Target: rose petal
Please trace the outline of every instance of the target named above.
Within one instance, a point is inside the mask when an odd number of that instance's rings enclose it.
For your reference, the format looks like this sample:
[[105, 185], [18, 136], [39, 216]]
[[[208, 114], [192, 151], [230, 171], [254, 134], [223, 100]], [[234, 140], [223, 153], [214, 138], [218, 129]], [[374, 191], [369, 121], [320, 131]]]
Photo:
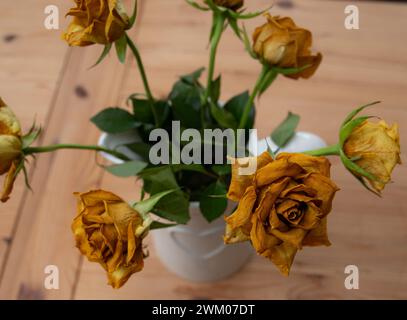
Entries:
[[332, 180], [325, 176], [321, 174], [317, 173], [311, 173], [303, 178], [303, 183], [307, 186], [317, 190], [317, 198], [322, 201], [320, 208], [322, 212], [323, 216], [325, 216], [331, 211], [332, 207], [332, 202], [336, 192], [339, 190]]
[[278, 155], [277, 160], [281, 159], [285, 159], [290, 162], [296, 163], [297, 164], [306, 170], [306, 172], [316, 172], [328, 177], [330, 176], [330, 171], [331, 165], [328, 159], [324, 157], [319, 157], [311, 156], [299, 153], [282, 153]]
[[297, 251], [298, 251], [296, 247], [291, 244], [287, 242], [284, 242], [279, 245], [273, 247], [267, 250], [263, 255], [268, 258], [276, 265], [279, 270], [283, 275], [288, 276]]
[[257, 171], [255, 178], [256, 184], [258, 188], [268, 185], [283, 177], [294, 177], [298, 175], [304, 171], [299, 165], [294, 163], [290, 163], [286, 160], [278, 160], [268, 164], [262, 168]]
[[257, 197], [256, 192], [253, 186], [247, 187], [247, 189], [239, 203], [237, 208], [235, 212], [229, 216], [225, 218], [226, 223], [233, 229], [242, 226], [250, 221], [251, 213], [252, 215], [254, 205]]
[[266, 250], [271, 248], [281, 243], [281, 241], [271, 234], [268, 234], [263, 224], [258, 220], [256, 216], [252, 216], [252, 229], [250, 235], [251, 241], [253, 246], [258, 254], [263, 254]]
[[[245, 192], [246, 188], [253, 184], [253, 180], [254, 174], [250, 175], [240, 175], [239, 172], [240, 168], [247, 167], [251, 158], [243, 158], [241, 159], [236, 159], [232, 165], [232, 178], [227, 196], [227, 197], [233, 201], [239, 201]], [[257, 170], [263, 167], [274, 160], [268, 152], [263, 152], [257, 159]]]
[[290, 178], [285, 178], [280, 181], [270, 185], [266, 190], [261, 198], [257, 208], [255, 211], [255, 214], [260, 221], [264, 222], [266, 221], [275, 202], [278, 197], [284, 188], [289, 184]]
[[285, 232], [281, 232], [280, 230], [276, 229], [271, 230], [271, 233], [279, 239], [285, 242], [288, 242], [293, 245], [298, 249], [302, 249], [302, 242], [308, 231], [299, 228], [295, 228]]
[[327, 218], [323, 218], [320, 222], [320, 224], [314, 229], [310, 231], [304, 239], [303, 241], [303, 245], [306, 246], [330, 246], [331, 244], [328, 238], [327, 227]]

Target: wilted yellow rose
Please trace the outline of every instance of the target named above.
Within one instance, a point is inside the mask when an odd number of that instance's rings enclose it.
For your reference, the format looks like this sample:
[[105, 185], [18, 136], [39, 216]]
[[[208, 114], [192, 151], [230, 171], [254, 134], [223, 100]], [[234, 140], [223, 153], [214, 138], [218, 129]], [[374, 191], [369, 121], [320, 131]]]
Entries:
[[214, 0], [214, 2], [216, 5], [224, 7], [235, 11], [241, 8], [244, 4], [244, 0]]
[[344, 144], [343, 149], [347, 157], [354, 160], [352, 161], [367, 172], [375, 176], [379, 180], [370, 180], [354, 172], [358, 176], [363, 179], [367, 179], [373, 189], [380, 193], [391, 179], [391, 175], [393, 170], [396, 165], [401, 163], [400, 153], [399, 132], [397, 123], [390, 127], [383, 121], [374, 123], [367, 120], [354, 129]]
[[236, 210], [232, 215], [225, 218], [227, 224], [224, 239], [227, 244], [250, 240], [258, 254], [270, 259], [284, 275], [288, 275], [296, 253], [304, 246], [330, 245], [327, 234], [327, 216], [331, 210], [333, 197], [338, 189], [330, 177], [330, 162], [324, 157], [314, 157], [302, 154], [280, 154], [275, 160], [266, 152], [257, 158], [257, 170], [253, 175], [243, 176], [238, 174], [238, 169], [246, 164], [236, 161], [232, 168], [232, 180], [228, 195], [231, 200], [240, 201]]
[[305, 29], [298, 27], [291, 18], [287, 17], [272, 16], [266, 13], [267, 23], [257, 28], [253, 35], [253, 50], [259, 59], [263, 62], [272, 66], [283, 68], [300, 68], [310, 66], [295, 74], [286, 76], [296, 79], [301, 78], [309, 78], [314, 74], [321, 62], [322, 58], [321, 54], [312, 55], [311, 49], [312, 43], [312, 33]]
[[18, 120], [11, 109], [5, 104], [0, 97], [0, 175], [7, 173], [4, 183], [4, 188], [0, 200], [5, 203], [9, 198], [10, 193], [11, 193], [16, 176], [16, 172], [19, 164], [22, 160], [22, 151], [21, 128]]
[[129, 18], [125, 11], [124, 5], [121, 0], [75, 0], [77, 6], [69, 10], [68, 15], [74, 17], [63, 37], [71, 46], [85, 46], [95, 44], [107, 44], [115, 41], [122, 37], [124, 33], [130, 26]]
[[119, 197], [112, 193], [101, 190], [98, 190], [85, 193], [76, 193], [78, 200], [78, 215], [74, 220], [72, 226], [72, 230], [75, 236], [76, 245], [80, 252], [84, 255], [91, 261], [100, 263], [107, 273], [110, 285], [114, 288], [119, 288], [124, 285], [132, 274], [141, 271], [144, 265], [144, 255], [142, 245], [142, 239], [146, 235], [147, 229], [143, 224], [143, 220], [142, 216]]

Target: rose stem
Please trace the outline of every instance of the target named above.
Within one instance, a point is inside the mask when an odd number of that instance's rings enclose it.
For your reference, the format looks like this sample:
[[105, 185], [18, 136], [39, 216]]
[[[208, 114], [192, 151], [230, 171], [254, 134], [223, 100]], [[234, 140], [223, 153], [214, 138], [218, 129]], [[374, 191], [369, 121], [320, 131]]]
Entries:
[[126, 161], [130, 160], [128, 157], [121, 153], [117, 151], [98, 146], [92, 145], [65, 144], [59, 144], [55, 145], [51, 145], [42, 147], [28, 147], [23, 150], [26, 155], [38, 153], [44, 153], [51, 152], [62, 149], [71, 149], [90, 150], [108, 153], [122, 160]]
[[303, 152], [301, 153], [313, 156], [324, 156], [335, 155], [339, 155], [340, 151], [339, 143], [335, 145], [333, 145], [326, 147], [314, 150]]
[[157, 128], [159, 125], [159, 120], [157, 111], [155, 108], [155, 101], [150, 88], [146, 74], [145, 70], [140, 53], [138, 49], [134, 43], [129, 37], [126, 33], [126, 39], [129, 46], [136, 60], [140, 73], [145, 90], [146, 95], [149, 101], [151, 110], [153, 114], [156, 126]]
[[215, 68], [216, 58], [217, 51], [224, 28], [225, 17], [221, 14], [217, 13], [213, 13], [212, 26], [214, 32], [211, 40], [210, 53], [209, 66], [208, 71], [207, 86], [203, 98], [203, 106], [201, 109], [201, 120], [203, 128], [205, 128], [205, 123], [204, 119], [205, 113], [205, 107], [208, 103], [208, 99], [212, 94], [212, 87]]

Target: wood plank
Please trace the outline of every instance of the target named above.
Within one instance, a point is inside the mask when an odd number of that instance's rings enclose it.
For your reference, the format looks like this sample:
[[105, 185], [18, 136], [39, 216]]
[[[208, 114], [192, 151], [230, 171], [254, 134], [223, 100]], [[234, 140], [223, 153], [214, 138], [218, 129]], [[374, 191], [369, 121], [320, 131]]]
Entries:
[[[165, 269], [156, 255], [152, 241], [144, 272], [135, 275], [121, 290], [116, 291], [107, 286], [104, 271], [96, 264], [83, 261], [75, 299], [275, 299], [374, 299], [406, 298], [405, 287], [407, 283], [407, 254], [402, 245], [407, 240], [406, 225], [407, 205], [399, 200], [407, 191], [407, 171], [405, 166], [397, 168], [394, 175], [395, 183], [388, 186], [381, 200], [366, 192], [343, 168], [337, 159], [333, 159], [333, 178], [342, 189], [336, 198], [329, 224], [330, 234], [333, 244], [331, 248], [307, 248], [298, 254], [290, 278], [282, 278], [271, 263], [260, 257], [254, 257], [246, 267], [229, 279], [211, 284], [196, 284], [178, 278]], [[276, 7], [272, 13], [293, 16], [298, 23], [313, 30], [316, 48], [324, 53], [325, 59], [316, 76], [310, 80], [297, 82], [287, 79], [279, 79], [259, 102], [257, 126], [261, 136], [266, 136], [289, 110], [302, 114], [301, 128], [322, 135], [331, 143], [336, 142], [338, 126], [348, 111], [361, 104], [380, 98], [385, 102], [371, 111], [391, 121], [399, 121], [403, 126], [407, 113], [401, 102], [406, 91], [407, 49], [400, 40], [406, 38], [407, 32], [403, 27], [407, 6], [384, 3], [358, 3], [361, 14], [361, 30], [349, 31], [343, 27], [345, 2], [309, 1], [293, 1], [294, 5], [291, 9]], [[209, 16], [194, 10], [183, 4], [162, 0], [149, 0], [145, 9], [138, 42], [142, 51], [155, 93], [161, 96], [167, 95], [177, 75], [187, 73], [206, 64], [207, 55], [205, 50], [209, 25]], [[239, 43], [229, 31], [220, 47], [218, 70], [224, 74], [223, 100], [252, 86], [259, 70], [257, 62], [250, 60]], [[104, 174], [101, 184], [128, 199], [137, 199], [137, 190], [132, 180], [123, 180]], [[360, 290], [349, 291], [344, 288], [344, 267], [351, 264], [359, 265], [361, 275]], [[122, 99], [135, 91], [134, 72], [120, 92]], [[251, 1], [250, 7], [264, 5], [265, 1]], [[248, 24], [249, 31], [260, 22], [260, 18]], [[405, 136], [406, 128], [401, 127], [401, 137]], [[402, 151], [407, 147], [407, 141], [402, 141]]]
[[[71, 192], [84, 191], [97, 187], [102, 171], [95, 163], [95, 156], [92, 152], [63, 151], [53, 154], [39, 156], [33, 176], [32, 185], [36, 194], [29, 194], [21, 208], [21, 216], [1, 284], [0, 297], [10, 299], [71, 299], [74, 288], [79, 260], [79, 254], [75, 248], [70, 226], [73, 218], [76, 214], [76, 202]], [[101, 46], [96, 46], [89, 48], [73, 48], [68, 58], [68, 67], [65, 71], [52, 114], [46, 126], [44, 145], [62, 142], [93, 144], [97, 141], [98, 132], [89, 121], [90, 117], [107, 104], [116, 104], [124, 68], [113, 58], [106, 61], [100, 67], [88, 70], [100, 54]], [[58, 265], [60, 276], [60, 290], [45, 290], [44, 285], [44, 268], [48, 265]]]
[[[27, 0], [22, 3], [2, 1], [0, 5], [2, 16], [0, 23], [0, 80], [1, 86], [0, 95], [18, 115], [24, 130], [28, 130], [35, 118], [38, 123], [45, 123], [51, 108], [54, 92], [59, 83], [60, 72], [65, 61], [66, 45], [60, 41], [53, 41], [59, 38], [61, 30], [46, 30], [43, 23], [45, 17], [44, 10], [49, 1], [41, 0]], [[12, 197], [7, 203], [0, 205], [0, 274], [12, 239], [13, 229], [18, 218], [17, 214], [25, 193], [24, 183], [20, 180], [15, 186]], [[68, 2], [60, 0], [58, 4], [61, 10], [65, 10], [68, 6]], [[27, 8], [35, 8], [35, 10], [27, 10]], [[61, 27], [65, 24], [62, 20]]]

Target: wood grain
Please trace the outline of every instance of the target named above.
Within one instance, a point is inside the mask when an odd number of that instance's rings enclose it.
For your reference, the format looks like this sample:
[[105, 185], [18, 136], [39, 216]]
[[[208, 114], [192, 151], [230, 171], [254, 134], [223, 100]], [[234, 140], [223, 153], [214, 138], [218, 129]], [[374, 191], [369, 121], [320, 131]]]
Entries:
[[[152, 242], [144, 272], [134, 276], [121, 290], [116, 291], [107, 286], [104, 272], [99, 265], [80, 260], [70, 233], [70, 223], [75, 210], [71, 191], [100, 187], [111, 190], [129, 200], [138, 199], [140, 186], [131, 179], [118, 179], [99, 170], [94, 164], [92, 154], [67, 151], [48, 156], [41, 156], [33, 173], [34, 195], [22, 192], [22, 182], [18, 183], [14, 202], [1, 209], [8, 218], [0, 220], [1, 235], [13, 235], [13, 241], [0, 287], [0, 298], [67, 299], [193, 299], [197, 298], [224, 299], [406, 299], [407, 273], [407, 205], [404, 199], [407, 192], [407, 170], [404, 164], [394, 171], [394, 183], [389, 185], [380, 199], [366, 192], [343, 168], [337, 159], [333, 159], [332, 176], [342, 190], [337, 195], [329, 222], [330, 237], [333, 244], [331, 248], [307, 248], [298, 254], [290, 278], [283, 278], [269, 261], [256, 256], [239, 272], [230, 278], [216, 283], [200, 284], [185, 281], [168, 272], [156, 256]], [[257, 126], [260, 136], [266, 136], [284, 117], [289, 110], [302, 115], [301, 130], [316, 132], [330, 143], [336, 142], [339, 123], [350, 110], [359, 105], [375, 100], [383, 100], [371, 112], [391, 122], [398, 121], [401, 126], [402, 157], [405, 161], [407, 112], [405, 106], [407, 87], [407, 47], [402, 40], [407, 38], [405, 23], [407, 5], [382, 2], [358, 2], [361, 16], [361, 29], [350, 31], [343, 28], [345, 1], [297, 0], [291, 8], [274, 7], [272, 13], [292, 16], [297, 23], [313, 30], [315, 48], [324, 54], [324, 61], [319, 71], [312, 79], [303, 82], [279, 78], [258, 104]], [[26, 117], [26, 125], [34, 111], [27, 97], [17, 96], [16, 84], [6, 82], [8, 72], [18, 71], [21, 76], [14, 82], [22, 82], [29, 97], [29, 83], [37, 83], [41, 78], [48, 89], [43, 92], [42, 101], [51, 101], [53, 93], [57, 98], [43, 113], [47, 120], [44, 142], [65, 141], [96, 142], [98, 133], [88, 121], [90, 116], [112, 103], [124, 105], [125, 97], [142, 89], [132, 58], [128, 63], [132, 70], [126, 72], [111, 58], [94, 70], [86, 70], [98, 53], [98, 48], [70, 50], [62, 73], [59, 89], [55, 84], [61, 66], [63, 47], [48, 56], [54, 67], [47, 67], [44, 62], [38, 62], [45, 72], [38, 77], [18, 67], [19, 60], [8, 53], [11, 66], [5, 65], [0, 70], [1, 83], [8, 86], [13, 104], [21, 106], [16, 111]], [[143, 8], [135, 39], [141, 49], [154, 92], [158, 96], [166, 96], [177, 76], [194, 70], [208, 63], [206, 48], [210, 17], [187, 6], [183, 1], [151, 0], [141, 1]], [[228, 31], [221, 45], [217, 71], [223, 74], [223, 100], [252, 86], [259, 71], [259, 64], [248, 57], [239, 41]], [[56, 292], [43, 289], [44, 266], [49, 264], [59, 265], [61, 276], [61, 289]], [[349, 291], [344, 288], [344, 267], [351, 264], [357, 265], [361, 271], [360, 290]], [[14, 30], [14, 20], [18, 18], [16, 5], [1, 3], [0, 9], [5, 8], [14, 13], [14, 18], [0, 23]], [[81, 99], [73, 93], [79, 84], [89, 93], [87, 99]], [[264, 6], [270, 1], [252, 0], [249, 8]], [[42, 41], [58, 47], [60, 43], [48, 35]], [[263, 18], [247, 23], [250, 32]], [[28, 50], [34, 44], [28, 40], [22, 47]], [[10, 219], [15, 225], [14, 233], [10, 233]], [[34, 52], [34, 59], [40, 59], [41, 52]], [[1, 49], [1, 57], [7, 52]]]

